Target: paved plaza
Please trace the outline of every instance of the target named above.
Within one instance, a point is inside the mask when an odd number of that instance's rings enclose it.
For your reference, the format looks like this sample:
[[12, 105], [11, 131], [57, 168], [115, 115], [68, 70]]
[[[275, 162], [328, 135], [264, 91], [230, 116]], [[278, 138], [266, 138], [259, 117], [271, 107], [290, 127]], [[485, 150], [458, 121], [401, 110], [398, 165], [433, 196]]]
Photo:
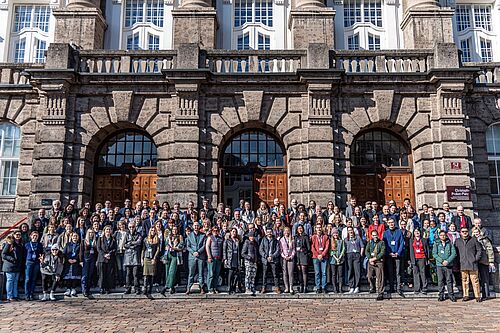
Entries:
[[112, 332], [296, 332], [336, 332], [340, 331], [369, 332], [500, 332], [500, 299], [491, 300], [478, 304], [474, 302], [461, 303], [441, 302], [428, 299], [396, 299], [379, 302], [369, 299], [300, 298], [241, 297], [229, 298], [203, 298], [194, 296], [189, 298], [172, 298], [152, 300], [143, 299], [113, 300], [87, 300], [82, 298], [41, 304], [40, 302], [19, 302], [0, 305], [0, 333], [30, 332], [34, 333], [69, 332], [101, 333]]

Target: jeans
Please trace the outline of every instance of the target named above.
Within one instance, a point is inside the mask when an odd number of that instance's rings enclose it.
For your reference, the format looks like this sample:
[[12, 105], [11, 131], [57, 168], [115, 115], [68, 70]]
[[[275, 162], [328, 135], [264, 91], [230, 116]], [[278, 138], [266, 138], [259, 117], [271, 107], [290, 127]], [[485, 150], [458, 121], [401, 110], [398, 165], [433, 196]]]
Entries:
[[187, 286], [187, 288], [188, 292], [191, 288], [194, 282], [194, 279], [197, 272], [198, 274], [198, 282], [200, 286], [200, 288], [204, 288], [205, 287], [205, 283], [204, 272], [205, 261], [197, 258], [195, 257], [190, 257], [188, 261], [189, 271]]
[[96, 264], [94, 255], [89, 257], [85, 257], [84, 260], [83, 266], [81, 283], [82, 291], [84, 294], [88, 294], [90, 292], [90, 288], [92, 283], [92, 278], [95, 268]]
[[222, 263], [221, 259], [212, 258], [212, 262], [207, 262], [208, 269], [207, 280], [207, 285], [209, 289], [209, 290], [213, 290], [217, 288], [220, 273], [222, 265]]
[[276, 269], [277, 263], [273, 262], [263, 262], [263, 277], [262, 288], [266, 288], [267, 276], [268, 267], [271, 267], [271, 271], [273, 276], [274, 287], [277, 288], [279, 287], [279, 283], [278, 274]]
[[36, 261], [27, 261], [26, 263], [25, 278], [25, 282], [24, 286], [25, 294], [26, 297], [33, 296], [37, 279], [40, 271], [40, 263]]
[[313, 263], [315, 274], [315, 286], [317, 290], [326, 288], [326, 278], [327, 260], [325, 259], [320, 260], [315, 258], [314, 260], [313, 258]]
[[115, 259], [116, 257], [117, 276], [117, 281], [120, 286], [124, 285], [125, 283], [125, 268], [123, 264], [124, 264], [124, 254], [122, 253], [117, 253]]
[[5, 272], [6, 278], [6, 283], [7, 299], [9, 300], [13, 299], [18, 298], [18, 283], [20, 275], [20, 272]]

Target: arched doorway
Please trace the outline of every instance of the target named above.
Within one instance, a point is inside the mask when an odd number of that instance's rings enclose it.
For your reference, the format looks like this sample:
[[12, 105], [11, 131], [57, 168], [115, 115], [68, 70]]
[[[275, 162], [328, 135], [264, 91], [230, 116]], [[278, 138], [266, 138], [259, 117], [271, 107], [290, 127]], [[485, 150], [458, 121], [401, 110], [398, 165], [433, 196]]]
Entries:
[[283, 145], [273, 136], [260, 130], [249, 130], [241, 132], [229, 139], [222, 151], [220, 166], [219, 194], [223, 198], [223, 202], [230, 207], [237, 208], [240, 200], [249, 201], [255, 210], [261, 200], [272, 206], [274, 198], [278, 198], [280, 203], [287, 204], [287, 184], [286, 161]]
[[130, 198], [134, 203], [140, 200], [147, 200], [151, 201], [156, 198], [157, 164], [157, 149], [151, 138], [140, 131], [128, 130], [116, 134], [108, 138], [102, 145], [98, 151], [95, 167], [94, 186], [94, 202], [103, 202], [107, 200], [111, 201], [113, 205], [117, 205], [122, 206], [125, 199]]
[[411, 164], [411, 156], [409, 152], [409, 147], [398, 137], [388, 131], [376, 129], [363, 132], [356, 137], [351, 147], [351, 154], [350, 158], [351, 166], [351, 193], [357, 197], [360, 203], [370, 200], [374, 200], [383, 204], [393, 199], [398, 206], [402, 206], [404, 199], [408, 198], [414, 203], [414, 185]]

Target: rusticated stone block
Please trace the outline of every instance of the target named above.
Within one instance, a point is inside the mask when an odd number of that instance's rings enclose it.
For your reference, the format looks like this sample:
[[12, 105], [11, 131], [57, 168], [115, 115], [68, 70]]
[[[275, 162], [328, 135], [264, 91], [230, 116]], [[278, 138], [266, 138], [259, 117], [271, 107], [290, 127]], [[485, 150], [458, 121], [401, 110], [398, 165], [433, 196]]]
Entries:
[[286, 98], [282, 97], [276, 97], [278, 98], [274, 98], [273, 102], [268, 118], [266, 119], [266, 123], [270, 126], [274, 127], [276, 125], [286, 112], [287, 108], [286, 107]]

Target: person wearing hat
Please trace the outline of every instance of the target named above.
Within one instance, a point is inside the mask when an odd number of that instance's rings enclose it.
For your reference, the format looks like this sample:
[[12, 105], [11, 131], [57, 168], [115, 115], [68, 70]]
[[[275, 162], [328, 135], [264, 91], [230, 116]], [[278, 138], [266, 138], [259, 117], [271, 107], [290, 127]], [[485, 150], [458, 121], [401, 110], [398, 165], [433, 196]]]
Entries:
[[343, 240], [339, 237], [339, 233], [338, 229], [334, 227], [331, 232], [330, 249], [330, 263], [331, 279], [334, 293], [338, 293], [342, 292], [342, 269], [345, 257], [345, 244]]
[[[61, 275], [63, 271], [64, 265], [62, 256], [60, 254], [59, 247], [56, 243], [51, 246], [50, 252], [40, 256], [42, 280], [43, 294], [42, 301], [46, 301], [50, 299], [52, 301], [56, 301], [54, 294], [58, 283], [61, 279]], [[50, 295], [48, 294], [50, 291]]]
[[257, 240], [257, 235], [258, 235], [256, 231], [249, 231], [247, 234], [247, 238], [243, 244], [242, 255], [244, 259], [245, 271], [245, 283], [246, 293], [249, 294], [255, 295], [255, 281], [257, 270], [258, 256], [259, 246]]
[[223, 249], [223, 244], [224, 240], [219, 234], [219, 229], [217, 226], [213, 226], [211, 232], [207, 237], [205, 248], [207, 255], [207, 268], [208, 272], [207, 277], [207, 286], [210, 294], [218, 293], [217, 286], [219, 278], [222, 265]]

